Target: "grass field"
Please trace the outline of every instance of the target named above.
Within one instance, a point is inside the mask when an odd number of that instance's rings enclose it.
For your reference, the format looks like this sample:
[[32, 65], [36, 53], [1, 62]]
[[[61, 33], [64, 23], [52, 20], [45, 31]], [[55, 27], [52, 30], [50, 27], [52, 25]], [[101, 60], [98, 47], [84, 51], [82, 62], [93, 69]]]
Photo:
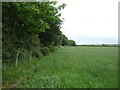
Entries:
[[21, 88], [116, 88], [118, 83], [118, 48], [116, 47], [83, 47], [77, 46], [75, 47], [67, 47], [58, 49], [55, 53], [51, 53], [51, 54], [45, 57], [44, 57], [28, 69], [27, 70], [23, 70], [24, 74], [27, 75], [22, 81], [17, 81], [21, 83], [16, 87]]

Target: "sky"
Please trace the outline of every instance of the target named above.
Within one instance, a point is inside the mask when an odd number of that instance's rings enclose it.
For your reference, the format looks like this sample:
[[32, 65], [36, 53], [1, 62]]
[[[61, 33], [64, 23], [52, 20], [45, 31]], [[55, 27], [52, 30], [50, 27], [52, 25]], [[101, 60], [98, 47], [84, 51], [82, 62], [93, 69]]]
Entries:
[[60, 4], [64, 3], [67, 5], [64, 10], [61, 11], [62, 15], [61, 18], [64, 18], [64, 25], [63, 23], [61, 27], [61, 31], [69, 38], [67, 39], [71, 39], [75, 41], [77, 45], [84, 44], [117, 44], [118, 42], [118, 1], [120, 0], [57, 0], [59, 5]]

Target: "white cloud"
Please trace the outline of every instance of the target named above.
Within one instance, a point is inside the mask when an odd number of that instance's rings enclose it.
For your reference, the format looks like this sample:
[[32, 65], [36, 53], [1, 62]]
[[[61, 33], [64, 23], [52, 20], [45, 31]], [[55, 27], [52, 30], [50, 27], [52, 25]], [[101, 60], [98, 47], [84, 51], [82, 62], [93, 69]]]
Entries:
[[64, 10], [60, 11], [62, 12], [62, 17], [65, 18], [64, 24], [62, 25], [62, 29], [61, 29], [64, 34], [70, 39], [76, 40], [77, 44], [88, 43], [117, 43], [118, 35], [118, 0], [56, 0], [60, 3], [59, 4], [64, 3], [68, 4], [67, 5]]

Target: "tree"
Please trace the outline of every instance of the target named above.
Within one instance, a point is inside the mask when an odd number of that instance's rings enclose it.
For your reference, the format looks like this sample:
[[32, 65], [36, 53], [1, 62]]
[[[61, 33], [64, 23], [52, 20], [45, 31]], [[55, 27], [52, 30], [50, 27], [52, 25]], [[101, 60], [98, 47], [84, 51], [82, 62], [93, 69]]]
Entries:
[[12, 62], [10, 63], [15, 62], [17, 68], [18, 62], [20, 57], [21, 49], [27, 50], [29, 53], [29, 59], [31, 60], [33, 52], [33, 51], [40, 52], [40, 49], [45, 56], [46, 54], [44, 53], [49, 53], [49, 51], [54, 51], [54, 47], [57, 47], [61, 45], [64, 46], [70, 46], [68, 45], [74, 46], [75, 44], [76, 43], [72, 40], [68, 40], [68, 38], [64, 35], [63, 35], [61, 31], [60, 32], [62, 22], [63, 22], [61, 18], [60, 19], [61, 13], [59, 13], [60, 10], [65, 8], [66, 4], [61, 4], [63, 5], [56, 6], [57, 2], [53, 1], [48, 1], [50, 2], [45, 1], [47, 2], [6, 2], [2, 3], [2, 9], [3, 7], [2, 14], [3, 18], [2, 19], [2, 24], [3, 39], [2, 37], [3, 45], [3, 52], [2, 50], [3, 56], [3, 60], [7, 61], [7, 63]]
[[75, 46], [76, 45], [75, 41], [71, 40], [69, 40], [69, 45], [71, 46]]
[[[44, 32], [46, 28], [50, 28], [49, 27], [47, 23], [42, 21], [38, 16], [39, 15], [38, 11], [39, 11], [37, 7], [36, 6], [35, 7], [36, 3], [32, 3], [24, 2], [25, 3], [19, 2], [20, 3], [16, 2], [6, 2], [2, 4], [3, 10], [2, 14], [3, 16], [3, 47], [4, 48], [3, 51], [3, 58], [5, 55], [7, 51], [9, 53], [7, 57], [8, 59], [8, 57], [12, 57], [13, 53], [10, 52], [15, 52], [16, 50], [16, 61], [19, 56], [18, 51], [19, 53], [19, 49], [24, 48], [29, 48], [30, 53], [31, 53], [31, 49], [30, 49], [36, 42], [37, 37], [38, 39], [38, 33], [40, 32]], [[12, 60], [14, 60], [13, 57]], [[39, 4], [38, 2], [37, 4]]]

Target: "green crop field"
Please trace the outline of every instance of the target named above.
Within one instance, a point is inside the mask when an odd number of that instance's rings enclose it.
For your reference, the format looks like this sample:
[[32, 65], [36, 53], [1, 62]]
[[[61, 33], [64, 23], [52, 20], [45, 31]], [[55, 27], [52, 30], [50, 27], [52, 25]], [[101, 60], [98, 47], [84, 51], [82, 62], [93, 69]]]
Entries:
[[55, 53], [51, 53], [50, 55], [44, 57], [36, 63], [26, 70], [23, 70], [23, 71], [27, 77], [21, 81], [17, 87], [22, 88], [116, 88], [118, 83], [118, 74], [117, 76], [118, 70], [118, 48], [116, 47], [84, 47], [76, 46], [74, 47], [65, 47], [58, 49]]

